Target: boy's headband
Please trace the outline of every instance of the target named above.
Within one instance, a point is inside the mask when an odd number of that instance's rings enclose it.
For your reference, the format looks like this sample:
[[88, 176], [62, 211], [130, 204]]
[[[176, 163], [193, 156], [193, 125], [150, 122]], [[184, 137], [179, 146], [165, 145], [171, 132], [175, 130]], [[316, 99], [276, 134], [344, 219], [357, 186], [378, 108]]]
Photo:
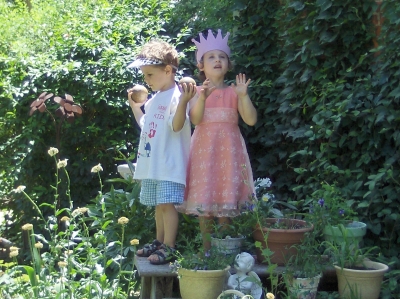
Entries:
[[222, 38], [221, 29], [218, 29], [218, 32], [216, 37], [213, 35], [211, 30], [208, 30], [208, 35], [206, 40], [201, 32], [199, 35], [199, 42], [192, 38], [192, 42], [194, 42], [197, 48], [197, 50], [196, 57], [198, 63], [201, 59], [206, 52], [213, 50], [220, 50], [224, 52], [230, 57], [230, 49], [227, 43], [228, 43], [228, 38], [230, 34], [228, 31], [224, 38]]
[[[165, 65], [165, 64], [162, 60], [149, 58], [138, 58], [135, 60], [126, 67], [131, 68], [137, 68], [141, 66], [150, 65]], [[175, 66], [171, 64], [171, 67], [175, 69], [176, 70], [178, 70], [179, 69]]]

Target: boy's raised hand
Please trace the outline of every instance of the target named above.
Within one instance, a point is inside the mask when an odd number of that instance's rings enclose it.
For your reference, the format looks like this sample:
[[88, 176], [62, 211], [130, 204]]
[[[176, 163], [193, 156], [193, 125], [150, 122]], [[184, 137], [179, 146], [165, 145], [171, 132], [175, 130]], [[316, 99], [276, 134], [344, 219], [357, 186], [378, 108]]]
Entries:
[[248, 79], [246, 82], [246, 78], [245, 74], [238, 73], [240, 74], [236, 75], [236, 85], [232, 83], [231, 86], [235, 91], [239, 97], [248, 95], [247, 94], [247, 88], [251, 81], [251, 79]]
[[190, 83], [180, 83], [179, 85], [181, 93], [180, 100], [182, 102], [186, 103], [186, 104], [195, 96], [197, 92], [196, 87], [194, 84]]
[[132, 109], [137, 108], [139, 108], [144, 105], [147, 99], [148, 94], [148, 90], [143, 86], [138, 84], [133, 87], [127, 90], [128, 94], [128, 100], [129, 104]]

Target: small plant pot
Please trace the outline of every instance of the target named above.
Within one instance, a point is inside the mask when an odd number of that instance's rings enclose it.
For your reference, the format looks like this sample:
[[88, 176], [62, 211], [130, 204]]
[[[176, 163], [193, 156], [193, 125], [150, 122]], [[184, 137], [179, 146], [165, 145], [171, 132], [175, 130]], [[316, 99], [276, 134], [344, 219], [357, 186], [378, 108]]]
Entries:
[[225, 254], [234, 255], [239, 254], [243, 245], [245, 238], [244, 236], [240, 236], [242, 237], [220, 239], [220, 238], [211, 237], [211, 246], [218, 248], [218, 251]]
[[194, 299], [217, 298], [222, 292], [224, 288], [226, 283], [228, 270], [230, 267], [225, 268], [227, 269], [221, 270], [192, 270], [180, 268], [178, 271], [179, 284], [180, 292], [182, 299]]
[[[359, 246], [360, 242], [362, 242], [363, 238], [366, 233], [367, 228], [365, 223], [356, 221], [354, 221], [345, 225], [344, 227], [347, 232], [347, 239], [351, 239], [351, 241], [357, 249]], [[343, 236], [342, 232], [338, 226], [326, 226], [323, 231], [324, 237], [326, 241], [337, 243], [339, 244], [344, 242]]]
[[342, 268], [335, 265], [336, 272], [338, 280], [338, 290], [341, 298], [351, 298], [374, 299], [378, 299], [380, 293], [382, 280], [385, 272], [388, 271], [388, 266], [384, 264], [376, 262], [370, 261], [364, 261], [363, 264], [366, 268], [365, 270]]
[[318, 287], [321, 277], [320, 273], [314, 277], [308, 278], [294, 278], [291, 280], [291, 284], [288, 289], [291, 295], [291, 297], [289, 298], [306, 299], [312, 299], [316, 298]]

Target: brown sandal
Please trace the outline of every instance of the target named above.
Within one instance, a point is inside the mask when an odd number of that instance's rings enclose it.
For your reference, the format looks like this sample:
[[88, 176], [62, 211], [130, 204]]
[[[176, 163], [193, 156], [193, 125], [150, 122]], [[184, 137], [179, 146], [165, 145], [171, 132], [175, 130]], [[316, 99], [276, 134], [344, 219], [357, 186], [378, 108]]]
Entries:
[[150, 263], [154, 265], [160, 265], [167, 264], [171, 262], [175, 261], [176, 257], [175, 253], [176, 251], [176, 249], [170, 247], [164, 244], [163, 243], [159, 250], [157, 250], [151, 255], [156, 255], [158, 258], [158, 260], [154, 261], [150, 260]]
[[151, 243], [147, 244], [145, 244], [141, 250], [142, 250], [142, 253], [139, 254], [138, 251], [136, 254], [137, 256], [142, 257], [148, 257], [154, 253], [156, 251], [161, 248], [162, 244], [162, 243], [157, 240], [155, 240]]

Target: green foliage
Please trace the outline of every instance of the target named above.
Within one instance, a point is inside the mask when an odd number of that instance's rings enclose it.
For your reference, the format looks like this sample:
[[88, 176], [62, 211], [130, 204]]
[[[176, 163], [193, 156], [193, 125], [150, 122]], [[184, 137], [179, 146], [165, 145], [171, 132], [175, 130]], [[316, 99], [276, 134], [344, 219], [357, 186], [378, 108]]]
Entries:
[[[101, 165], [92, 168], [92, 172], [97, 174], [100, 181], [100, 190], [92, 204], [85, 207], [73, 209], [71, 198], [68, 207], [60, 209], [57, 206], [59, 175], [63, 172], [68, 176], [65, 166], [61, 167], [56, 173], [56, 183], [52, 188], [55, 195], [52, 203], [37, 204], [25, 191], [26, 186], [20, 186], [13, 191], [24, 196], [28, 204], [32, 206], [41, 225], [41, 230], [44, 234], [34, 232], [35, 227], [30, 223], [23, 225], [22, 229], [27, 237], [27, 244], [23, 244], [29, 249], [28, 259], [31, 265], [15, 265], [6, 270], [0, 280], [0, 294], [11, 296], [17, 295], [21, 298], [36, 298], [51, 297], [55, 293], [69, 297], [74, 296], [78, 298], [130, 298], [130, 294], [138, 287], [134, 277], [133, 261], [137, 245], [143, 234], [154, 229], [153, 212], [139, 203], [140, 182], [117, 179], [126, 185], [126, 191], [116, 190], [112, 187], [110, 192], [103, 194], [103, 187], [100, 175]], [[52, 215], [46, 216], [41, 212], [44, 206], [48, 207], [53, 211]], [[14, 261], [19, 254], [18, 247], [10, 248]], [[29, 281], [19, 279], [21, 273], [27, 273]], [[56, 151], [49, 151], [57, 165]], [[60, 214], [65, 215], [57, 220]]]
[[356, 267], [360, 267], [365, 259], [368, 259], [373, 256], [373, 252], [380, 248], [378, 246], [361, 249], [353, 242], [351, 234], [345, 227], [343, 224], [339, 224], [339, 228], [343, 237], [343, 242], [337, 243], [338, 242], [323, 241], [322, 246], [326, 247], [325, 253], [330, 256], [334, 264], [342, 268], [346, 268], [355, 269]]
[[[372, 19], [378, 5], [372, 0], [356, 2], [345, 0], [291, 1], [247, 1], [235, 0], [233, 9], [237, 11], [236, 28], [231, 43], [238, 71], [245, 72], [248, 77], [253, 79], [250, 90], [250, 95], [257, 108], [259, 120], [254, 128], [241, 127], [247, 144], [255, 177], [270, 177], [273, 183], [271, 192], [280, 200], [293, 202], [300, 211], [305, 200], [315, 191], [320, 189], [321, 182], [336, 183], [344, 196], [344, 202], [352, 202], [359, 219], [368, 224], [368, 233], [365, 239], [367, 245], [377, 244], [378, 240], [384, 256], [399, 256], [399, 179], [400, 171], [398, 155], [399, 141], [398, 135], [399, 127], [399, 42], [398, 19], [400, 8], [398, 1], [383, 1], [381, 9], [383, 22], [381, 35], [377, 38]], [[378, 44], [379, 48], [374, 48], [374, 42]]]
[[[88, 1], [84, 2], [76, 1], [35, 1], [30, 12], [23, 7], [1, 0], [0, 8], [2, 12], [0, 19], [2, 34], [0, 45], [0, 99], [2, 103], [0, 110], [0, 170], [0, 196], [5, 197], [16, 184], [26, 185], [31, 195], [42, 203], [52, 202], [51, 190], [47, 187], [55, 171], [45, 156], [48, 147], [56, 145], [56, 134], [52, 119], [49, 115], [36, 113], [28, 117], [29, 105], [45, 90], [61, 97], [68, 92], [83, 109], [83, 115], [72, 124], [64, 123], [61, 133], [60, 157], [69, 161], [70, 182], [73, 206], [83, 206], [97, 194], [96, 186], [92, 183], [90, 168], [100, 162], [105, 171], [102, 175], [103, 179], [119, 177], [116, 171], [119, 155], [115, 149], [121, 149], [129, 158], [134, 160], [139, 129], [126, 102], [126, 89], [134, 82], [143, 80], [138, 72], [130, 73], [126, 67], [144, 42], [162, 31], [162, 26], [168, 21], [172, 7], [168, 1]], [[14, 221], [23, 222], [32, 218], [30, 206], [20, 197], [15, 196], [8, 207], [14, 211]], [[61, 207], [68, 205], [64, 190], [60, 195]], [[18, 239], [18, 230], [14, 229], [13, 238]], [[173, 35], [164, 37], [174, 42]], [[65, 185], [67, 178], [59, 177]], [[50, 104], [49, 111], [54, 112]]]
[[317, 235], [314, 230], [306, 233], [304, 238], [300, 244], [293, 245], [292, 247], [297, 249], [297, 254], [291, 256], [285, 265], [286, 269], [284, 275], [286, 279], [290, 282], [292, 278], [311, 278], [322, 274], [322, 271], [325, 269], [327, 261], [326, 261], [324, 256], [321, 255], [321, 242], [317, 239], [318, 235]]
[[320, 189], [316, 190], [311, 194], [312, 198], [305, 201], [305, 206], [309, 209], [309, 213], [305, 215], [305, 218], [314, 225], [314, 229], [321, 234], [326, 225], [332, 225], [336, 226], [339, 224], [345, 224], [355, 219], [356, 215], [352, 207], [354, 204], [354, 200], [346, 200], [345, 197], [337, 187], [333, 183], [332, 185], [322, 182]]
[[176, 255], [177, 259], [176, 260], [171, 267], [173, 271], [177, 272], [179, 268], [194, 270], [222, 270], [228, 267], [234, 263], [235, 256], [225, 254], [220, 252], [217, 247], [212, 247], [211, 249], [205, 252], [203, 251], [198, 252], [195, 250], [193, 251], [188, 248], [185, 248], [184, 254], [177, 252]]

